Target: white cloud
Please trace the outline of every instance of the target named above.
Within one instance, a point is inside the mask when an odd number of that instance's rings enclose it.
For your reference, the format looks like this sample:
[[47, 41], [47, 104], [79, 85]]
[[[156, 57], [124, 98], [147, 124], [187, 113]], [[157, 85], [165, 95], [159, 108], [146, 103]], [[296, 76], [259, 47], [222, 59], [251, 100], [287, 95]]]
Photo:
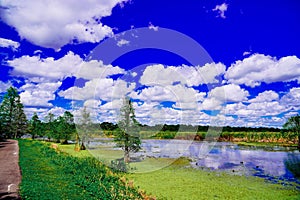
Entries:
[[100, 0], [78, 1], [66, 0], [67, 1], [51, 0], [37, 1], [31, 0], [27, 1], [9, 0], [1, 1], [1, 13], [0, 17], [9, 25], [15, 27], [21, 37], [24, 38], [37, 45], [50, 48], [58, 49], [66, 44], [71, 43], [75, 40], [75, 41], [80, 43], [85, 42], [91, 42], [93, 43], [101, 41], [104, 37], [112, 35], [113, 33], [111, 28], [101, 23], [100, 21], [102, 17], [110, 16], [113, 8], [119, 3], [126, 2], [123, 0], [108, 0], [104, 1]]
[[65, 108], [59, 107], [55, 107], [51, 108], [50, 110], [48, 110], [47, 114], [50, 113], [54, 114], [55, 118], [56, 117], [63, 115], [63, 113], [67, 110]]
[[50, 107], [54, 106], [48, 101], [56, 99], [55, 98], [55, 94], [54, 93], [58, 88], [61, 84], [61, 82], [56, 82], [58, 83], [44, 83], [36, 84], [28, 83], [24, 85], [19, 89], [24, 91], [20, 93], [21, 101], [25, 106], [35, 106], [46, 107]]
[[225, 14], [225, 10], [226, 12], [228, 8], [228, 4], [224, 3], [220, 5], [216, 5], [216, 6], [213, 10], [213, 11], [217, 11], [219, 15], [217, 16], [222, 18], [225, 19], [226, 18]]
[[221, 75], [225, 72], [225, 66], [220, 63], [212, 63], [202, 66], [198, 66], [194, 67], [185, 65], [177, 67], [173, 66], [164, 66], [160, 64], [148, 66], [144, 71], [140, 79], [140, 83], [148, 86], [159, 85], [165, 86], [170, 85], [174, 83], [179, 82], [183, 84], [187, 84], [189, 86], [197, 86], [201, 84], [217, 83], [220, 81], [216, 78]]
[[110, 78], [102, 79], [104, 78], [99, 78], [97, 79], [93, 79], [85, 83], [85, 86], [81, 88], [76, 86], [70, 88], [64, 91], [60, 91], [58, 94], [62, 97], [66, 98], [67, 99], [78, 100], [99, 99], [106, 101], [111, 101], [115, 99], [118, 99], [123, 98], [135, 88], [135, 83], [128, 84], [128, 83], [122, 80], [114, 80]]
[[222, 108], [221, 104], [223, 103], [223, 102], [215, 98], [207, 98], [203, 101], [202, 106], [201, 104], [203, 110], [221, 110]]
[[280, 114], [286, 111], [287, 111], [286, 107], [282, 105], [278, 102], [276, 101], [272, 101], [274, 102], [264, 102], [252, 103], [249, 105], [247, 107], [248, 110], [254, 111], [256, 116], [272, 116]]
[[117, 42], [117, 46], [121, 47], [125, 45], [127, 45], [131, 42], [130, 41], [123, 39], [122, 39]]
[[297, 110], [299, 111], [300, 109], [300, 88], [298, 88], [294, 87], [296, 88], [291, 88], [289, 92], [283, 96], [282, 97], [280, 100], [280, 103], [290, 109]]
[[74, 75], [78, 78], [82, 78], [90, 80], [97, 78], [105, 78], [112, 75], [120, 74], [124, 74], [125, 72], [125, 70], [117, 66], [107, 65], [103, 65], [105, 64], [101, 61], [91, 60], [92, 61], [84, 62], [82, 60], [81, 64], [78, 66], [78, 70]]
[[102, 101], [93, 99], [89, 99], [85, 101], [83, 105], [84, 106], [87, 108], [96, 109], [98, 109], [100, 107], [101, 103], [101, 102]]
[[251, 52], [247, 51], [246, 50], [243, 54], [243, 56], [246, 56], [251, 54]]
[[238, 61], [230, 66], [225, 74], [225, 78], [231, 83], [240, 84], [244, 84], [252, 87], [259, 86], [263, 82], [267, 83], [280, 82], [286, 82], [294, 80], [298, 80], [300, 83], [300, 59], [295, 56], [289, 56], [281, 58], [278, 60], [270, 56], [266, 56], [261, 54], [255, 54], [241, 61]]
[[41, 58], [38, 56], [24, 56], [17, 58], [13, 60], [7, 61], [9, 65], [13, 67], [12, 75], [26, 77], [31, 79], [34, 81], [42, 82], [52, 80], [62, 80], [69, 76], [75, 76], [78, 78], [90, 79], [110, 76], [116, 74], [120, 74], [124, 73], [124, 70], [118, 67], [115, 67], [111, 65], [104, 65], [102, 61], [93, 60], [86, 62], [78, 55], [77, 55], [72, 52], [68, 52], [65, 56], [59, 59], [55, 59], [52, 57], [45, 58]]
[[245, 105], [241, 103], [229, 104], [227, 104], [221, 113], [223, 114], [234, 115], [241, 117], [250, 118], [254, 116], [257, 118], [264, 116], [276, 116], [287, 111], [288, 109], [277, 101], [274, 101], [270, 102], [258, 102], [252, 103], [248, 105]]
[[276, 92], [269, 90], [258, 94], [258, 96], [248, 101], [252, 103], [261, 102], [270, 102], [276, 100], [276, 102], [279, 98], [279, 96]]
[[0, 47], [7, 48], [11, 48], [12, 50], [16, 50], [20, 45], [19, 43], [8, 39], [2, 38], [0, 38]]
[[49, 109], [48, 108], [44, 108], [30, 107], [24, 107], [24, 111], [26, 115], [28, 120], [30, 120], [32, 117], [34, 113], [38, 113], [37, 114], [40, 120], [43, 120], [44, 118], [48, 113], [47, 113]]
[[249, 92], [244, 89], [243, 89], [238, 85], [232, 84], [228, 84], [230, 85], [226, 85], [219, 87], [217, 87], [211, 90], [208, 95], [209, 98], [214, 98], [222, 102], [237, 102], [246, 101], [248, 96], [249, 96]]
[[45, 79], [56, 80], [61, 80], [66, 77], [74, 75], [82, 61], [82, 60], [79, 56], [74, 54], [73, 52], [69, 52], [68, 54], [61, 58], [56, 60], [53, 57], [49, 57], [44, 59], [37, 56], [24, 56], [17, 58], [13, 60], [7, 61], [9, 65], [13, 67], [12, 75], [25, 77], [32, 78], [38, 78], [36, 77], [42, 78], [41, 80]]
[[197, 107], [197, 103], [198, 101], [202, 101], [205, 94], [206, 93], [200, 93], [196, 90], [192, 88], [189, 88], [180, 84], [176, 84], [178, 85], [165, 86], [167, 87], [159, 86], [155, 86], [143, 89], [142, 91], [138, 92], [134, 92], [130, 95], [132, 98], [141, 100], [145, 102], [160, 102], [169, 101], [174, 102], [176, 103], [175, 107], [177, 108], [184, 109], [190, 109], [190, 107], [196, 108]]
[[159, 27], [158, 26], [154, 26], [150, 21], [149, 23], [148, 29], [149, 27], [149, 29], [154, 31], [158, 31]]

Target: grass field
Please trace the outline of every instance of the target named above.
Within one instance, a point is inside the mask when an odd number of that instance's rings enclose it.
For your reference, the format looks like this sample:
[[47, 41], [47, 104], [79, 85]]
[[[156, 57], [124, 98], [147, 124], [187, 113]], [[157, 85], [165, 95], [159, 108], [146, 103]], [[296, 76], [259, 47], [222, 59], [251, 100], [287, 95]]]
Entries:
[[[160, 199], [233, 199], [268, 199], [272, 200], [279, 199], [300, 199], [300, 192], [293, 187], [282, 186], [278, 184], [266, 183], [263, 178], [247, 177], [215, 172], [211, 172], [193, 169], [188, 167], [190, 162], [186, 159], [182, 158], [178, 160], [161, 158], [148, 158], [142, 162], [132, 163], [131, 162], [130, 167], [136, 170], [131, 172], [148, 172], [146, 173], [130, 173], [126, 174], [126, 177], [133, 180], [135, 186], [137, 186]], [[99, 159], [108, 161], [111, 159], [120, 158], [122, 155], [122, 151], [118, 151], [103, 149], [97, 149], [94, 153]], [[71, 145], [62, 145], [58, 147], [63, 151], [64, 151], [76, 156], [92, 156], [88, 151], [78, 153], [72, 150], [75, 147]]]
[[19, 140], [20, 154], [20, 166], [22, 173], [22, 180], [20, 186], [20, 194], [23, 199], [35, 199], [39, 200], [46, 199], [60, 200], [65, 199], [108, 199], [106, 200], [115, 199], [142, 199], [142, 194], [136, 188], [129, 186], [125, 180], [121, 180], [121, 174], [115, 174], [108, 168], [97, 160], [93, 158], [85, 151], [77, 152], [75, 157], [61, 153], [58, 153], [44, 143], [35, 141], [25, 140]]

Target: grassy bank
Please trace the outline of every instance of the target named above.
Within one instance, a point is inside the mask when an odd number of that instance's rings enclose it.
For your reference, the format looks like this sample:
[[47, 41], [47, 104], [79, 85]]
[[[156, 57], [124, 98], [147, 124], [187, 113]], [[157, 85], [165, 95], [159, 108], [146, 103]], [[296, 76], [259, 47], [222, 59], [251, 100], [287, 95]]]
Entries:
[[20, 166], [22, 173], [22, 181], [20, 187], [20, 192], [22, 199], [76, 199], [142, 199], [141, 194], [134, 188], [128, 185], [124, 180], [122, 182], [118, 175], [113, 173], [104, 165], [97, 160], [83, 153], [84, 151], [80, 152], [82, 158], [78, 158], [60, 153], [55, 152], [55, 150], [50, 148], [44, 144], [40, 142], [25, 140], [19, 140], [20, 152]]
[[[144, 161], [130, 164], [130, 167], [135, 168], [135, 172], [148, 172], [146, 173], [132, 173], [126, 175], [128, 179], [132, 179], [135, 186], [138, 186], [147, 192], [156, 196], [160, 199], [243, 199], [268, 199], [272, 200], [277, 199], [299, 199], [300, 193], [293, 187], [288, 187], [277, 184], [266, 183], [264, 179], [252, 177], [246, 177], [222, 173], [205, 171], [189, 168], [189, 161], [183, 158], [178, 160], [159, 158], [148, 158]], [[98, 159], [109, 161], [110, 159], [122, 156], [122, 152], [118, 151], [103, 149], [98, 149], [90, 152], [95, 156], [100, 158]], [[73, 145], [60, 145], [60, 149], [73, 155], [78, 156], [78, 153], [73, 151]], [[92, 156], [88, 153], [84, 153], [85, 156]]]

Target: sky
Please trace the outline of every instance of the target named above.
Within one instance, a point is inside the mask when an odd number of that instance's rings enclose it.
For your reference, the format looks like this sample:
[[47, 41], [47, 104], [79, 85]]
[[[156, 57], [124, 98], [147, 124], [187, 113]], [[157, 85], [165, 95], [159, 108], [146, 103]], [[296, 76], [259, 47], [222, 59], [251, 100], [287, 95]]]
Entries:
[[13, 86], [18, 89], [28, 120], [36, 112], [42, 120], [50, 112], [58, 116], [68, 109], [77, 117], [84, 106], [88, 109], [94, 121], [102, 122], [106, 121], [116, 123], [119, 118], [119, 112], [125, 96], [129, 96], [132, 100], [137, 120], [143, 124], [181, 124], [204, 125], [260, 127], [281, 127], [289, 117], [300, 113], [300, 3], [296, 0], [189, 0], [183, 1], [161, 0], [96, 0], [82, 1], [68, 0], [64, 1], [54, 0], [34, 1], [0, 0], [0, 96], [4, 94], [8, 87]]

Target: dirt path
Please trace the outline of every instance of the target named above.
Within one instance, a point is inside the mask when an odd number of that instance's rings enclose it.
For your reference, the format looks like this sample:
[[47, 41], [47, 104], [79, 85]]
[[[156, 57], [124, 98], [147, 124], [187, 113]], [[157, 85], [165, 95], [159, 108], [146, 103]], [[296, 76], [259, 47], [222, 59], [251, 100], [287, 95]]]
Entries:
[[20, 168], [18, 163], [19, 159], [19, 151], [18, 142], [14, 140], [8, 140], [4, 142], [0, 142], [0, 198], [1, 200], [6, 199], [20, 199], [18, 193], [18, 186], [21, 180]]

